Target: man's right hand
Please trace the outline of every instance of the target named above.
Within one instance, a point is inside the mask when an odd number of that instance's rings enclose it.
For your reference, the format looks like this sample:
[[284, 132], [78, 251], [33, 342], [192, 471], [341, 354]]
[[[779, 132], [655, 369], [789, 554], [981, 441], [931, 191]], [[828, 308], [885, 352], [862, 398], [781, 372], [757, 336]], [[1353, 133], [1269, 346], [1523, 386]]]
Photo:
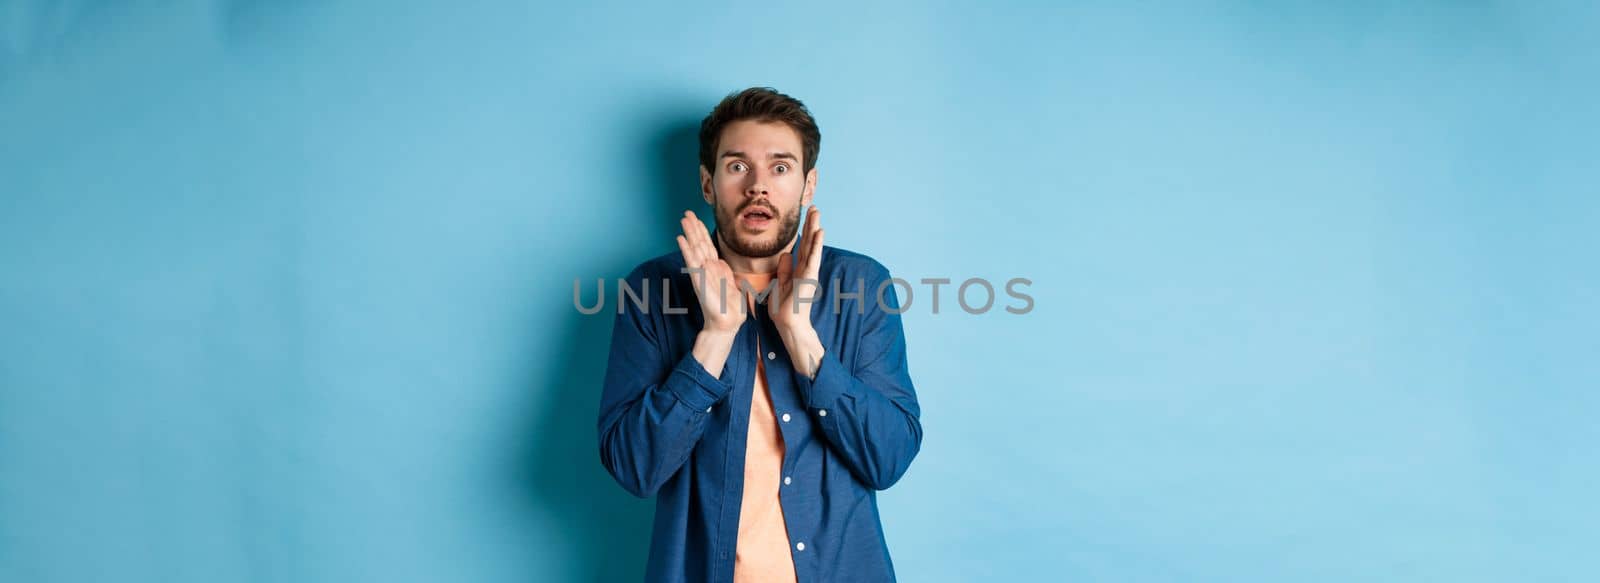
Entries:
[[704, 326], [702, 331], [731, 336], [736, 333], [746, 319], [746, 309], [743, 292], [734, 276], [730, 266], [720, 257], [706, 227], [692, 211], [687, 211], [680, 221], [684, 235], [677, 236], [677, 242], [690, 274], [704, 317]]

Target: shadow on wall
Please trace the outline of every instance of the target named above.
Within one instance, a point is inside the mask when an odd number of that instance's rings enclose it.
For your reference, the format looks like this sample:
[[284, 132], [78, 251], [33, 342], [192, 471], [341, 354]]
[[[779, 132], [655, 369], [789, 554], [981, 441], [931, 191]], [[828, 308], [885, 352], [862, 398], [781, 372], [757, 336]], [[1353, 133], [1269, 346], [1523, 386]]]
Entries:
[[614, 288], [609, 285], [644, 260], [676, 248], [673, 239], [679, 232], [675, 218], [688, 208], [706, 217], [698, 190], [697, 132], [703, 112], [682, 112], [661, 118], [655, 134], [646, 138], [642, 158], [655, 164], [640, 212], [632, 221], [645, 232], [644, 240], [661, 242], [648, 249], [630, 250], [630, 255], [597, 259], [593, 264], [602, 269], [591, 277], [606, 277], [611, 296], [600, 313], [586, 317], [571, 306], [570, 297], [557, 308], [563, 313], [554, 329], [563, 334], [548, 358], [533, 360], [551, 364], [548, 371], [534, 371], [532, 393], [536, 395], [537, 420], [522, 465], [521, 481], [529, 486], [536, 512], [544, 514], [550, 528], [559, 528], [561, 547], [530, 549], [530, 553], [566, 552], [572, 581], [640, 581], [644, 577], [655, 500], [641, 500], [625, 492], [600, 465], [597, 419], [615, 306]]

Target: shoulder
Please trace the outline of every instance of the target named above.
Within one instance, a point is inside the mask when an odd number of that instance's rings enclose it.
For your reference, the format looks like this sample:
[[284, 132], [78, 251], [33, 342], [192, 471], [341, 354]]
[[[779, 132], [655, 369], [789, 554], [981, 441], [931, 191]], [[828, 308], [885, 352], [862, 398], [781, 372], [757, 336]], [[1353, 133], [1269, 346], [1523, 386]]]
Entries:
[[889, 278], [889, 270], [881, 263], [875, 259], [863, 253], [842, 248], [824, 245], [823, 250], [822, 271], [835, 276], [854, 277], [862, 277], [872, 281], [884, 280]]
[[645, 260], [634, 267], [625, 278], [630, 281], [665, 278], [670, 279], [680, 275], [685, 264], [680, 252], [675, 250], [674, 251]]

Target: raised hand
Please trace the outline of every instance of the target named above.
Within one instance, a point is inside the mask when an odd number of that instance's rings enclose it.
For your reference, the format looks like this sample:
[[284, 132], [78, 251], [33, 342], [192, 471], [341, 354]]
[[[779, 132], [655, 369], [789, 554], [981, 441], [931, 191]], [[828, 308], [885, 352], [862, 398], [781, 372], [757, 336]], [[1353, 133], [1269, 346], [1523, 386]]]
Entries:
[[791, 249], [798, 254], [796, 265], [791, 265], [791, 253], [787, 251], [780, 254], [775, 293], [777, 300], [768, 302], [769, 314], [779, 330], [793, 332], [812, 330], [810, 315], [812, 305], [818, 298], [821, 284], [818, 280], [823, 249], [823, 231], [819, 224], [820, 211], [813, 205], [807, 214], [805, 231]]
[[746, 318], [745, 299], [729, 265], [719, 257], [706, 227], [692, 211], [687, 211], [680, 221], [684, 235], [677, 236], [677, 242], [687, 267], [704, 316], [704, 331], [732, 334], [738, 330]]

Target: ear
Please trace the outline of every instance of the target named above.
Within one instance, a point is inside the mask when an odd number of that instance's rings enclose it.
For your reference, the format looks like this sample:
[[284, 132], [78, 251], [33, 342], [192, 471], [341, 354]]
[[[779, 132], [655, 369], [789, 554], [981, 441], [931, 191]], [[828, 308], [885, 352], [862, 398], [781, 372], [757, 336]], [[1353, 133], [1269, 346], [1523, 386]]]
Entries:
[[714, 191], [712, 185], [712, 175], [704, 165], [699, 166], [700, 174], [700, 179], [703, 199], [709, 205], [715, 206], [714, 202], [715, 198]]
[[811, 205], [818, 176], [818, 169], [812, 168], [807, 174], [806, 181], [801, 200], [801, 206]]

